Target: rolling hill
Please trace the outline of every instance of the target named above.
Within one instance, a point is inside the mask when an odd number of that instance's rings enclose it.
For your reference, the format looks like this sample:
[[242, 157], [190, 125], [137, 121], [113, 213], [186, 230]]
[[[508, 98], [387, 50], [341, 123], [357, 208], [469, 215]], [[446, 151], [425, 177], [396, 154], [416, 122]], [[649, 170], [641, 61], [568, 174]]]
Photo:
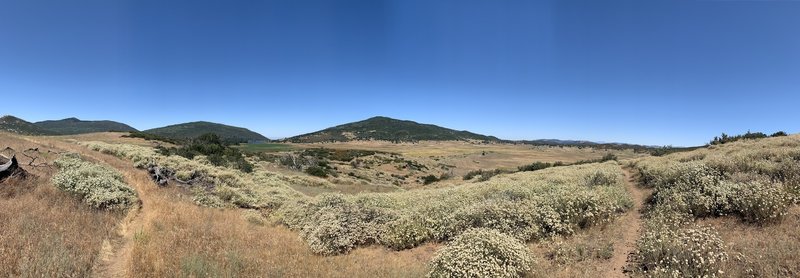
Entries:
[[30, 135], [54, 135], [54, 133], [50, 131], [44, 129], [34, 124], [10, 115], [7, 115], [0, 118], [0, 131], [5, 131], [19, 134]]
[[301, 143], [309, 143], [339, 141], [368, 140], [381, 140], [399, 142], [409, 142], [427, 140], [441, 141], [460, 140], [499, 141], [496, 137], [478, 134], [467, 131], [458, 131], [430, 124], [423, 124], [412, 121], [405, 120], [401, 120], [378, 116], [361, 121], [341, 125], [310, 133], [288, 138], [287, 141]]
[[262, 135], [245, 128], [203, 121], [199, 121], [172, 125], [143, 131], [145, 133], [152, 134], [174, 139], [188, 139], [195, 138], [206, 133], [215, 133], [222, 139], [228, 141], [246, 142], [249, 141], [267, 141], [269, 139]]
[[66, 118], [68, 119], [44, 121], [33, 123], [38, 127], [56, 134], [66, 135], [112, 131], [139, 131], [134, 128], [126, 124], [113, 121], [104, 120], [98, 121], [85, 121], [74, 118]]

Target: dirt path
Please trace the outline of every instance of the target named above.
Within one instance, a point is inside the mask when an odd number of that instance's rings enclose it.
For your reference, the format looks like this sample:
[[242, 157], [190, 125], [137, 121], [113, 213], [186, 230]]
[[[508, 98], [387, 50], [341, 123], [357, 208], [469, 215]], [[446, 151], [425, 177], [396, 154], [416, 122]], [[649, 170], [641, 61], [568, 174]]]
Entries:
[[129, 209], [125, 217], [116, 227], [117, 237], [105, 239], [97, 260], [92, 268], [92, 277], [131, 277], [128, 273], [131, 263], [135, 232], [142, 230], [147, 219], [151, 219], [148, 204], [148, 194], [155, 187], [146, 172], [140, 170], [133, 167], [131, 162], [109, 155], [89, 150], [82, 146], [57, 139], [46, 138], [43, 143], [26, 137], [24, 139], [30, 142], [40, 144], [44, 143], [55, 148], [71, 152], [76, 152], [89, 159], [102, 162], [116, 169], [124, 176], [126, 183], [135, 189], [139, 197], [140, 201], [138, 205]]
[[93, 277], [131, 277], [128, 274], [131, 264], [132, 254], [135, 234], [144, 228], [145, 220], [150, 212], [147, 205], [147, 194], [143, 194], [146, 187], [155, 187], [145, 172], [134, 168], [129, 162], [125, 162], [113, 157], [108, 157], [104, 155], [96, 155], [96, 153], [86, 153], [92, 151], [85, 151], [83, 154], [107, 163], [122, 173], [127, 183], [137, 191], [140, 201], [139, 205], [129, 210], [126, 216], [123, 220], [117, 227], [117, 234], [119, 237], [113, 242], [106, 240], [103, 245], [98, 262], [93, 269]]
[[639, 237], [642, 225], [642, 209], [648, 196], [651, 196], [652, 191], [639, 187], [637, 182], [631, 169], [626, 168], [622, 169], [625, 175], [626, 188], [635, 202], [632, 209], [615, 222], [624, 225], [621, 235], [614, 244], [614, 254], [611, 260], [611, 264], [604, 274], [597, 277], [626, 277], [624, 270], [628, 262], [629, 255], [635, 251], [636, 245], [636, 241]]

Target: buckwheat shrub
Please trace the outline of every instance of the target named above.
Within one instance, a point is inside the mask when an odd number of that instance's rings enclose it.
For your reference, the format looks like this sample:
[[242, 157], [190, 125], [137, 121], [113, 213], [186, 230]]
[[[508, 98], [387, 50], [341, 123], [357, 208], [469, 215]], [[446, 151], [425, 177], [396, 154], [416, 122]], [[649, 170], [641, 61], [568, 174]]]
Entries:
[[135, 204], [137, 200], [137, 195], [134, 189], [124, 183], [122, 175], [117, 171], [111, 168], [82, 160], [78, 154], [71, 154], [62, 156], [53, 163], [59, 168], [59, 172], [53, 176], [52, 181], [55, 187], [79, 197], [83, 202], [92, 207], [97, 209], [116, 210], [124, 210]]
[[315, 211], [301, 229], [301, 237], [306, 240], [313, 252], [325, 255], [333, 255], [346, 253], [358, 246], [373, 243], [378, 243], [388, 223], [396, 219], [396, 215], [390, 211], [379, 207], [367, 206], [353, 202], [340, 194], [325, 194], [317, 205]]
[[531, 270], [531, 266], [534, 261], [526, 246], [515, 238], [492, 229], [477, 228], [468, 230], [455, 238], [445, 247], [438, 251], [430, 263], [427, 277], [520, 277]]
[[711, 227], [689, 227], [677, 228], [664, 225], [650, 225], [637, 243], [637, 251], [634, 256], [635, 260], [638, 264], [639, 270], [643, 275], [661, 277], [665, 276], [680, 277], [715, 277], [723, 273], [721, 269], [722, 264], [728, 259], [728, 255], [724, 250], [723, 242], [717, 233]]
[[745, 184], [739, 184], [739, 193], [732, 198], [737, 211], [745, 221], [753, 223], [767, 223], [779, 221], [788, 213], [788, 208], [792, 203], [792, 199], [781, 184], [775, 184], [763, 182], [752, 182]]

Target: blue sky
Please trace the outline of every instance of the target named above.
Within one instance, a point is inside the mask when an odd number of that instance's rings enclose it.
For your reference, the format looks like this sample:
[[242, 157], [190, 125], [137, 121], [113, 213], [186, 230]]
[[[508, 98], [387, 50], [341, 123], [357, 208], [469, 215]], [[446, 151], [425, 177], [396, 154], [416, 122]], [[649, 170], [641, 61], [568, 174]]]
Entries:
[[519, 1], [454, 0], [342, 1], [321, 0], [245, 1], [0, 0], [0, 92], [3, 96], [0, 114], [11, 114], [32, 121], [70, 117], [119, 120], [142, 130], [197, 119], [247, 127], [272, 138], [291, 136], [377, 115], [406, 119], [514, 139], [559, 138], [665, 145], [699, 145], [721, 132], [742, 133], [748, 130], [798, 132], [800, 91], [800, 1], [603, 1], [599, 0]]

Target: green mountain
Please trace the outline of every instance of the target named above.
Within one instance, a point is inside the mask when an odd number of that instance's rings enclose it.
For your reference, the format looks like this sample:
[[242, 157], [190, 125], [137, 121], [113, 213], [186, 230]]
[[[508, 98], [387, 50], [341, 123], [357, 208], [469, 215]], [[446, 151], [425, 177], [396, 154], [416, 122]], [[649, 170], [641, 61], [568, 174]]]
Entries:
[[34, 124], [10, 115], [7, 115], [0, 118], [0, 131], [4, 131], [14, 133], [26, 135], [54, 135], [54, 133], [37, 126]]
[[97, 132], [116, 131], [138, 131], [134, 128], [125, 124], [117, 122], [104, 120], [102, 121], [85, 121], [74, 118], [69, 118], [61, 120], [52, 120], [37, 122], [33, 124], [52, 133], [65, 135], [80, 134]]
[[427, 140], [443, 141], [458, 140], [500, 141], [496, 137], [477, 134], [466, 131], [458, 131], [430, 124], [421, 124], [416, 122], [404, 120], [400, 120], [379, 116], [356, 122], [341, 125], [314, 132], [293, 137], [286, 139], [291, 142], [308, 143], [338, 141], [365, 140], [383, 140], [397, 142], [409, 142]]
[[216, 133], [222, 140], [239, 142], [256, 141], [267, 141], [269, 139], [262, 135], [244, 128], [209, 122], [201, 121], [197, 122], [184, 123], [146, 130], [143, 132], [174, 139], [191, 139], [207, 133]]

